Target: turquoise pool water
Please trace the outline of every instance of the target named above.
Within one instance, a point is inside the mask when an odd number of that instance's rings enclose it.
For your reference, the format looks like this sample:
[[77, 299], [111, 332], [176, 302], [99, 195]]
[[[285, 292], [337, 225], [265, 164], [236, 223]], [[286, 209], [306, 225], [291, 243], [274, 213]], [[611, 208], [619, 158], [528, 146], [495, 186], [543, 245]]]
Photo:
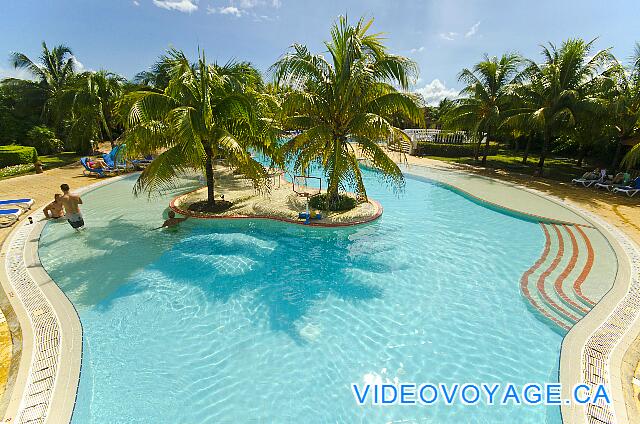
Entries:
[[556, 423], [560, 423], [558, 408], [523, 406], [356, 406], [349, 384], [367, 381], [433, 383], [495, 382], [520, 384], [557, 381], [557, 367], [561, 337], [533, 316], [519, 290], [519, 278], [537, 259], [545, 241], [538, 225], [488, 210], [440, 186], [408, 178], [405, 192], [397, 198], [366, 172], [369, 195], [380, 201], [385, 209], [381, 220], [359, 228], [317, 229], [269, 221], [187, 221], [176, 230], [149, 231], [160, 224], [172, 192], [151, 201], [131, 195], [135, 177], [118, 181], [83, 195], [87, 231], [77, 234], [65, 223], [48, 223], [41, 238], [40, 255], [43, 265], [76, 306], [84, 329], [82, 374], [73, 423]]

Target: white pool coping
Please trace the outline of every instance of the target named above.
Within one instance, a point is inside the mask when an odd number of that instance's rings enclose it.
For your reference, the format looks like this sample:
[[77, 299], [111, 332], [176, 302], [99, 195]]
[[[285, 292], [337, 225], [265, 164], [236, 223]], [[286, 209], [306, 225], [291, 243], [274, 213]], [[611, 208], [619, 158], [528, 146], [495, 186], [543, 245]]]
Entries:
[[[2, 247], [5, 266], [0, 268], [0, 282], [14, 309], [22, 330], [23, 346], [18, 372], [3, 422], [25, 423], [35, 418], [48, 423], [69, 423], [72, 415], [79, 381], [82, 356], [82, 327], [75, 308], [43, 268], [38, 257], [38, 242], [46, 221], [38, 221], [30, 226], [26, 217], [18, 224]], [[553, 196], [514, 184], [485, 177], [481, 178], [516, 188], [547, 199], [578, 214], [596, 227], [610, 242], [618, 258], [618, 274], [613, 287], [587, 316], [572, 328], [563, 341], [560, 359], [560, 380], [566, 390], [579, 382], [587, 382], [590, 377], [585, 366], [589, 360], [586, 347], [606, 341], [605, 362], [601, 368], [602, 380], [608, 386], [614, 402], [604, 409], [603, 417], [613, 419], [605, 422], [623, 424], [633, 422], [627, 414], [620, 372], [624, 354], [640, 331], [640, 310], [640, 249], [624, 233], [593, 214]], [[587, 408], [580, 406], [562, 406], [563, 423], [592, 423]], [[128, 176], [129, 174], [103, 180], [83, 188], [77, 193], [83, 193]], [[39, 217], [43, 215], [40, 209], [30, 215]], [[411, 168], [429, 168], [411, 164]]]

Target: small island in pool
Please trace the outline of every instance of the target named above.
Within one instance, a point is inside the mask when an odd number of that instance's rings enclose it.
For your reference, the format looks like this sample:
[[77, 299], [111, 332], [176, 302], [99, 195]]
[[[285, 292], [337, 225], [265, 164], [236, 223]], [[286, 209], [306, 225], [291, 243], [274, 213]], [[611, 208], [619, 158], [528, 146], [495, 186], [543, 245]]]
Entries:
[[[191, 206], [207, 199], [207, 187], [202, 187], [196, 190], [183, 194], [173, 199], [169, 207], [177, 213], [194, 218], [209, 219], [232, 219], [236, 218], [259, 219], [270, 219], [300, 224], [307, 224], [313, 226], [347, 226], [368, 223], [380, 217], [382, 213], [382, 208], [380, 204], [372, 199], [358, 204], [352, 209], [344, 211], [322, 211], [309, 208], [314, 219], [306, 220], [299, 215], [306, 212], [306, 198], [300, 194], [300, 190], [294, 191], [294, 185], [286, 180], [283, 175], [277, 175], [271, 178], [270, 188], [262, 193], [256, 190], [252, 181], [227, 169], [219, 167], [216, 171], [216, 203], [220, 195], [224, 195], [224, 200], [231, 203], [228, 208], [218, 213], [204, 212], [197, 211]], [[310, 194], [318, 193], [318, 189], [309, 189]], [[315, 219], [315, 212], [320, 212], [321, 219]]]

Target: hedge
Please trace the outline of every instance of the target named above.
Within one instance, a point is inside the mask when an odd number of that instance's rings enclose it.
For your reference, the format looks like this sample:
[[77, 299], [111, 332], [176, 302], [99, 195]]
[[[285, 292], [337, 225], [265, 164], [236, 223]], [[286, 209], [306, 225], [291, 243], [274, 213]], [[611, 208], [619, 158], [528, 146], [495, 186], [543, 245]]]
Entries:
[[[474, 157], [477, 146], [477, 143], [459, 144], [447, 144], [439, 143], [419, 142], [417, 147], [416, 154], [420, 156], [458, 157]], [[498, 147], [497, 143], [490, 143], [488, 155], [490, 156], [498, 154]], [[484, 153], [485, 147], [483, 143], [479, 151], [480, 156]]]
[[10, 145], [6, 146], [0, 146], [0, 169], [9, 166], [24, 164], [34, 164], [38, 159], [37, 151], [34, 147], [14, 145]]

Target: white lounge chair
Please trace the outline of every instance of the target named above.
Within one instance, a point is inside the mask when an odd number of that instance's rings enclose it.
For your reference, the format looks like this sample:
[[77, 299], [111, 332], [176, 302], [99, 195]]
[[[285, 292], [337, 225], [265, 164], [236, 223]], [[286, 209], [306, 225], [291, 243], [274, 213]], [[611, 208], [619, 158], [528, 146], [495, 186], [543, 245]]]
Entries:
[[580, 184], [584, 187], [590, 187], [595, 184], [603, 184], [607, 177], [606, 169], [602, 169], [601, 171], [600, 169], [600, 177], [594, 179], [576, 178], [572, 180], [572, 183], [576, 184]]
[[625, 187], [617, 187], [612, 189], [613, 194], [614, 193], [623, 193], [627, 195], [628, 197], [632, 197], [636, 195], [639, 191], [640, 193], [640, 188], [630, 187], [631, 186], [627, 186]]
[[635, 180], [631, 181], [631, 183], [625, 186], [617, 187], [613, 188], [612, 191], [614, 193], [623, 193], [627, 195], [628, 197], [632, 197], [636, 195], [640, 190], [640, 177], [637, 177]]
[[12, 225], [18, 220], [19, 216], [23, 214], [27, 210], [22, 208], [18, 207], [17, 208], [7, 209], [0, 209], [0, 228], [4, 228]]
[[0, 200], [0, 207], [14, 206], [18, 206], [23, 208], [26, 209], [30, 209], [33, 204], [34, 204], [34, 200], [30, 198], [22, 198], [20, 199], [14, 199]]

